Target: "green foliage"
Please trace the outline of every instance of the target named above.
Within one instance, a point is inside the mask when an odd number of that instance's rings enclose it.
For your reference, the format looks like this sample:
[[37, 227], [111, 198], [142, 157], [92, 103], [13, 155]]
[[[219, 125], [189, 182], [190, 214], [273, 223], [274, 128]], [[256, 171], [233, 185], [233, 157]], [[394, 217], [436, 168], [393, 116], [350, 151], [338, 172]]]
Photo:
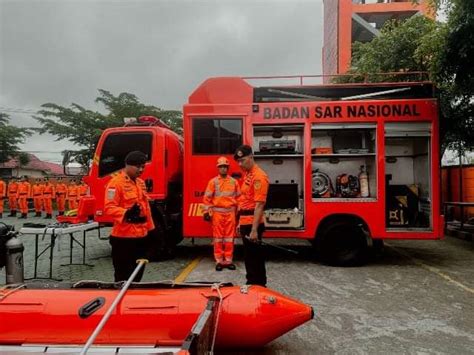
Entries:
[[409, 72], [426, 72], [437, 87], [440, 101], [440, 126], [443, 149], [447, 148], [472, 147], [474, 140], [473, 105], [474, 83], [474, 69], [470, 62], [474, 56], [474, 44], [473, 40], [474, 28], [474, 0], [453, 0], [448, 4], [441, 0], [432, 2], [436, 6], [444, 2], [448, 9], [448, 23], [439, 23], [422, 16], [414, 16], [402, 22], [389, 21], [381, 31], [381, 35], [369, 43], [354, 43], [351, 68], [348, 72], [350, 76], [339, 78], [337, 82], [388, 81], [409, 81], [422, 78], [419, 74], [414, 75]]
[[181, 132], [182, 122], [182, 114], [180, 111], [168, 110], [163, 110], [155, 106], [142, 104], [135, 95], [128, 93], [120, 93], [117, 97], [105, 90], [99, 90], [99, 95], [95, 101], [104, 105], [107, 111], [106, 115], [96, 111], [89, 110], [77, 104], [73, 104], [69, 107], [65, 107], [51, 103], [44, 104], [43, 107], [34, 118], [41, 124], [41, 128], [37, 130], [41, 133], [49, 133], [57, 137], [57, 140], [67, 139], [77, 145], [84, 148], [76, 151], [72, 154], [77, 162], [84, 166], [88, 166], [91, 160], [102, 131], [111, 127], [118, 127], [123, 125], [123, 118], [128, 117], [137, 117], [145, 115], [150, 115], [158, 117], [164, 122], [177, 132]]
[[10, 118], [8, 114], [0, 113], [0, 163], [4, 163], [10, 160], [11, 158], [21, 156], [18, 145], [24, 142], [25, 138], [30, 135], [31, 135], [31, 131], [27, 128], [21, 128], [9, 125]]

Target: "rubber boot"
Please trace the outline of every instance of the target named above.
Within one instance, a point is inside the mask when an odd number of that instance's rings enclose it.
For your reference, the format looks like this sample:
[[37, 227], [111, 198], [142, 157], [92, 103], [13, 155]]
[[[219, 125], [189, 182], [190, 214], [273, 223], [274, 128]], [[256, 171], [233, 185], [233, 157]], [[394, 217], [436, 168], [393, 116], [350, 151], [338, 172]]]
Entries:
[[21, 219], [27, 219], [27, 213], [22, 213], [20, 217], [18, 218]]
[[35, 217], [41, 217], [41, 212], [36, 212]]
[[52, 215], [51, 214], [47, 214], [44, 218], [45, 219], [52, 219]]

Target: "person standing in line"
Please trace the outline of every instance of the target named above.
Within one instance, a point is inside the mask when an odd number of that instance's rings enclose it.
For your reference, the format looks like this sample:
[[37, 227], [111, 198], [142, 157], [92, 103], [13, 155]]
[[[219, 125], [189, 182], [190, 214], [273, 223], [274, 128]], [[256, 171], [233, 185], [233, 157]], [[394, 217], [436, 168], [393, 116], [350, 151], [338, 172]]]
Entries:
[[51, 219], [52, 217], [53, 205], [53, 199], [55, 195], [55, 188], [47, 178], [44, 185], [43, 196], [43, 200], [44, 206], [46, 213], [45, 219]]
[[68, 209], [71, 210], [77, 209], [78, 189], [75, 180], [71, 180], [68, 186], [67, 197], [68, 205]]
[[13, 177], [12, 178], [9, 183], [8, 186], [7, 194], [9, 202], [9, 208], [10, 212], [9, 216], [12, 217], [16, 217], [18, 204], [17, 201], [17, 195], [19, 183], [15, 180], [18, 179]]
[[43, 195], [43, 191], [44, 187], [40, 179], [36, 179], [31, 189], [32, 189], [32, 196], [34, 205], [35, 213], [35, 217], [41, 217]]
[[78, 199], [83, 198], [81, 197], [87, 196], [89, 187], [87, 187], [89, 186], [82, 181], [81, 181], [78, 186]]
[[61, 177], [59, 177], [57, 181], [57, 183], [55, 187], [55, 193], [58, 212], [58, 215], [64, 215], [65, 208], [66, 202], [66, 198], [68, 189], [66, 185], [63, 181]]
[[[114, 275], [115, 282], [127, 280], [133, 272], [136, 266], [136, 260], [141, 259], [146, 257], [146, 237], [150, 231], [155, 228], [152, 217], [148, 198], [144, 181], [139, 178], [143, 171], [148, 157], [143, 153], [139, 151], [133, 151], [128, 154], [125, 159], [125, 168], [110, 181], [106, 188], [105, 196], [104, 213], [113, 218], [114, 222], [109, 241], [112, 248], [112, 259], [115, 272]], [[139, 282], [143, 276], [144, 268], [143, 266], [133, 281]]]
[[263, 247], [260, 242], [265, 228], [264, 223], [264, 208], [268, 192], [269, 184], [269, 180], [267, 174], [255, 163], [252, 148], [247, 145], [242, 145], [235, 151], [234, 158], [238, 163], [244, 173], [241, 186], [241, 195], [238, 200], [239, 212], [239, 223], [238, 230], [243, 240], [247, 284], [266, 286], [267, 279], [265, 265], [265, 259]]
[[4, 217], [3, 216], [4, 208], [4, 200], [6, 196], [6, 184], [1, 178], [0, 181], [0, 218]]
[[236, 219], [237, 203], [236, 198], [240, 197], [240, 189], [237, 181], [228, 175], [230, 163], [228, 159], [224, 157], [220, 157], [217, 161], [218, 176], [214, 177], [208, 182], [203, 199], [203, 204], [204, 220], [212, 222], [212, 227], [214, 250], [214, 256], [216, 264], [215, 269], [220, 272], [224, 267], [234, 271], [236, 268], [233, 262], [234, 239], [236, 231]]
[[31, 185], [28, 181], [28, 180], [27, 176], [23, 176], [20, 183], [18, 187], [17, 196], [18, 204], [20, 209], [21, 215], [19, 218], [24, 219], [26, 219], [28, 214], [28, 201], [31, 197]]

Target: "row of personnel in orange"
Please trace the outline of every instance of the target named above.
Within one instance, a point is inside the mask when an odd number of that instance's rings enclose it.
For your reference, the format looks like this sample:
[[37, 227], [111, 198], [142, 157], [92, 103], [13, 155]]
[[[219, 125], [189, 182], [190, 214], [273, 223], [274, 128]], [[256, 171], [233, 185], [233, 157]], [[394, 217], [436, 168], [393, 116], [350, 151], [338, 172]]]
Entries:
[[41, 217], [43, 211], [47, 212], [45, 218], [52, 219], [53, 205], [53, 201], [56, 201], [57, 209], [59, 215], [63, 215], [66, 208], [66, 201], [69, 209], [77, 209], [79, 198], [88, 194], [88, 186], [75, 180], [70, 180], [66, 181], [61, 178], [57, 178], [55, 184], [49, 178], [34, 179], [31, 183], [27, 176], [23, 176], [18, 182], [14, 177], [8, 184], [4, 181], [0, 179], [0, 218], [3, 217], [4, 207], [4, 200], [8, 198], [8, 203], [10, 212], [9, 216], [15, 217], [18, 209], [21, 214], [18, 218], [27, 218], [28, 210], [28, 200], [32, 199], [34, 203], [35, 217]]

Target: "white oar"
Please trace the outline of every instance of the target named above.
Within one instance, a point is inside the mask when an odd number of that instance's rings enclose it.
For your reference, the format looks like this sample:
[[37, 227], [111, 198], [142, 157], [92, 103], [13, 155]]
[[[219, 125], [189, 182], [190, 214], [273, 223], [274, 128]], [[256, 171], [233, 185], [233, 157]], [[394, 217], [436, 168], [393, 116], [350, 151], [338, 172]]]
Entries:
[[138, 264], [130, 277], [122, 288], [120, 292], [115, 299], [110, 307], [104, 315], [100, 322], [92, 334], [87, 341], [80, 354], [82, 355], [86, 354], [89, 348], [93, 343], [100, 332], [110, 317], [112, 313], [125, 294], [134, 278], [140, 270], [142, 266], [149, 262], [147, 259], [138, 259], [136, 264]]

